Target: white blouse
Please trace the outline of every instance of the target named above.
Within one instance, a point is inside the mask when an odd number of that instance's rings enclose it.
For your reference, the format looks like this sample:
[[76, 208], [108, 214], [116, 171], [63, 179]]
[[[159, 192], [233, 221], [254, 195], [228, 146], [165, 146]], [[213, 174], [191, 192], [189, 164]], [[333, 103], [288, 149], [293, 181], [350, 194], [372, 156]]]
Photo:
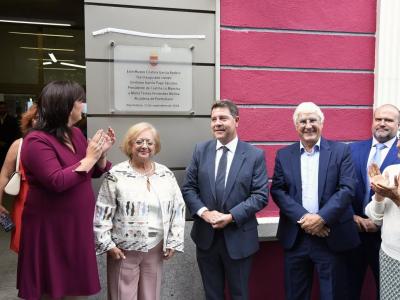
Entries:
[[147, 198], [148, 204], [148, 248], [151, 249], [155, 247], [163, 238], [163, 231], [162, 214], [159, 201], [157, 196], [154, 191], [154, 189], [150, 189], [145, 197]]
[[[124, 161], [111, 169], [107, 174], [100, 189], [96, 204], [94, 223], [94, 229], [97, 255], [116, 247], [125, 250], [133, 250], [146, 252], [151, 248], [154, 241], [151, 236], [154, 228], [161, 224], [161, 229], [164, 251], [168, 248], [183, 252], [185, 217], [185, 206], [182, 195], [173, 173], [166, 166], [156, 163], [154, 174], [149, 177], [151, 191], [155, 199], [149, 202], [149, 192], [147, 188], [147, 176], [141, 174], [132, 168], [128, 161]], [[155, 220], [157, 214], [151, 204], [156, 205], [157, 201], [161, 212], [161, 219]]]
[[[381, 232], [382, 241], [381, 246], [382, 250], [389, 256], [392, 258], [400, 261], [400, 208], [391, 199], [387, 198], [380, 202], [376, 201], [374, 195], [366, 207], [365, 210], [366, 215], [377, 225], [382, 225]], [[394, 177], [399, 175], [400, 171], [400, 163], [395, 165], [391, 165], [384, 169], [383, 175], [388, 174], [391, 185], [394, 185]]]

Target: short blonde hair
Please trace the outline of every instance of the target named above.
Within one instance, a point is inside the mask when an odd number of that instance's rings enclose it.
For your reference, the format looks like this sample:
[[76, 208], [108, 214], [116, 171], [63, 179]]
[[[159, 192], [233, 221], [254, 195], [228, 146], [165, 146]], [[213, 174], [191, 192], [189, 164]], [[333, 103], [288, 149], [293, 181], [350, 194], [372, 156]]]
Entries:
[[311, 102], [303, 102], [298, 105], [295, 110], [293, 116], [294, 125], [296, 126], [299, 116], [302, 113], [313, 113], [317, 114], [320, 119], [321, 123], [325, 122], [324, 121], [324, 115], [321, 110], [315, 103]]
[[132, 147], [133, 143], [134, 143], [139, 135], [144, 131], [149, 130], [152, 132], [155, 144], [155, 154], [159, 153], [161, 149], [160, 138], [159, 134], [155, 127], [151, 124], [146, 122], [140, 122], [130, 127], [126, 133], [121, 144], [121, 149], [123, 153], [129, 157], [131, 157], [132, 153]]

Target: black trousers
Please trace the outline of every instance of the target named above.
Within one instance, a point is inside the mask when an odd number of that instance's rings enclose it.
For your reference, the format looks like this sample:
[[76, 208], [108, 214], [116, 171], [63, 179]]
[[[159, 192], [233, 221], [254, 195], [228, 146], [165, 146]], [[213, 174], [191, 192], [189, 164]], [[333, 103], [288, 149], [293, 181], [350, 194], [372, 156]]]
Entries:
[[216, 231], [212, 245], [208, 250], [196, 249], [197, 260], [200, 271], [207, 300], [219, 300], [224, 299], [225, 282], [227, 281], [231, 298], [235, 300], [245, 300], [249, 299], [248, 290], [248, 284], [251, 268], [252, 256], [241, 259], [232, 259], [227, 252], [223, 230], [216, 230]]
[[381, 231], [373, 233], [360, 233], [361, 244], [350, 252], [347, 259], [347, 263], [349, 276], [350, 292], [351, 299], [357, 300], [360, 299], [363, 285], [368, 266], [371, 268], [374, 278], [377, 292], [376, 299], [379, 299], [379, 252], [381, 244]]
[[291, 250], [285, 250], [285, 298], [289, 300], [306, 300], [311, 299], [312, 284], [314, 275], [314, 269], [318, 274], [320, 289], [320, 299], [325, 300], [344, 300], [349, 299], [348, 290], [347, 275], [345, 261], [346, 257], [344, 253], [337, 253], [330, 250], [324, 238], [321, 238], [304, 233], [300, 233], [295, 245]]

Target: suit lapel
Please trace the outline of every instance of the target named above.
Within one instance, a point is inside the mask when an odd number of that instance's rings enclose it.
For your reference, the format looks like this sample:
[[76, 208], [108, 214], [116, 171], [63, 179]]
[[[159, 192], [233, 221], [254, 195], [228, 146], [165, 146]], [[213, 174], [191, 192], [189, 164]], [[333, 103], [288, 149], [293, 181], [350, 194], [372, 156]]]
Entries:
[[244, 161], [245, 157], [245, 150], [243, 146], [243, 141], [242, 143], [239, 139], [237, 146], [229, 171], [224, 193], [223, 202], [221, 207], [224, 207], [223, 206], [231, 191], [233, 187], [240, 169]]
[[302, 195], [301, 193], [302, 189], [301, 176], [301, 158], [300, 145], [298, 141], [297, 143], [293, 144], [293, 147], [291, 152], [292, 154], [290, 159], [291, 159], [292, 172], [294, 179], [296, 190], [299, 196], [299, 197], [295, 198], [301, 203], [302, 199]]
[[[368, 160], [372, 144], [372, 139], [370, 139], [368, 144], [366, 147], [362, 147], [359, 154], [360, 155], [359, 159], [362, 161], [360, 161], [362, 180], [363, 178], [364, 187], [369, 186], [369, 184], [367, 181], [367, 176]], [[385, 160], [386, 162], [386, 157]]]
[[318, 201], [323, 198], [322, 197], [322, 191], [324, 190], [325, 186], [328, 166], [331, 155], [331, 151], [329, 145], [326, 140], [325, 140], [321, 138], [320, 149], [319, 165], [318, 176]]
[[216, 198], [215, 185], [215, 169], [216, 149], [216, 140], [211, 143], [210, 144], [209, 154], [206, 162], [208, 166], [211, 166], [208, 169], [208, 175], [210, 183], [211, 191], [214, 198], [214, 203]]
[[388, 166], [393, 164], [397, 164], [399, 162], [397, 144], [397, 139], [396, 139], [385, 158], [380, 168], [381, 172]]

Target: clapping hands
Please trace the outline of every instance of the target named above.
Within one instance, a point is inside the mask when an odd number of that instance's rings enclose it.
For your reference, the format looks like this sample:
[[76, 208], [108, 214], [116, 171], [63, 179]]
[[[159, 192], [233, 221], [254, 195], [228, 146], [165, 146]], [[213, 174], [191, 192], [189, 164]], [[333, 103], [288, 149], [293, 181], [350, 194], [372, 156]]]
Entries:
[[375, 200], [379, 202], [383, 201], [384, 197], [391, 199], [397, 206], [400, 206], [400, 189], [399, 184], [400, 178], [400, 174], [394, 178], [394, 185], [390, 185], [389, 176], [387, 173], [382, 175], [377, 165], [373, 163], [369, 166], [368, 171], [369, 178], [371, 187], [376, 194]]
[[112, 146], [115, 142], [115, 133], [114, 131], [110, 126], [107, 131], [105, 133], [103, 129], [98, 130], [95, 134], [91, 139], [89, 139], [87, 150], [87, 156], [94, 158], [96, 161], [101, 158], [105, 157], [106, 153]]
[[371, 186], [371, 187], [376, 186], [384, 186], [388, 187], [390, 183], [389, 182], [389, 178], [387, 174], [385, 176], [381, 174], [380, 170], [377, 164], [373, 163], [369, 166], [368, 170], [368, 174]]
[[107, 131], [108, 132], [104, 132], [104, 142], [102, 148], [102, 154], [106, 154], [106, 153], [114, 144], [116, 139], [115, 134], [115, 132], [110, 126]]
[[85, 158], [80, 161], [80, 165], [74, 170], [79, 172], [83, 171], [88, 172], [96, 164], [101, 168], [105, 168], [107, 162], [106, 157], [106, 153], [111, 147], [115, 142], [115, 133], [112, 128], [108, 128], [107, 132], [105, 132], [102, 129], [98, 130], [92, 138], [88, 140], [88, 145], [86, 150], [86, 154]]

